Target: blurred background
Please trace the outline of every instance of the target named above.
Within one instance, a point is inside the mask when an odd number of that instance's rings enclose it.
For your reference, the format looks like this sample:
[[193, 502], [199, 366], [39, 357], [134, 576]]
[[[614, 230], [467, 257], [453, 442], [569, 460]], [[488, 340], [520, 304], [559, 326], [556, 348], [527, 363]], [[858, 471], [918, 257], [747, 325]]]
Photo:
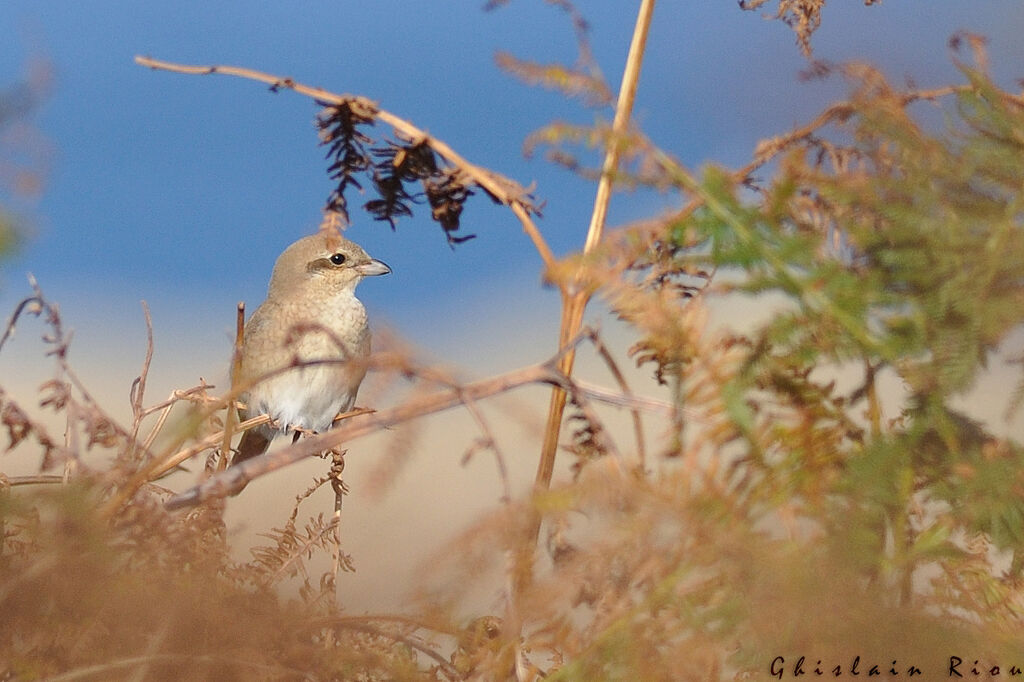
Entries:
[[[239, 8], [228, 3], [36, 2], [5, 0], [0, 6], [0, 93], [29, 82], [31, 107], [0, 126], [0, 204], [14, 216], [21, 235], [15, 252], [0, 261], [0, 316], [28, 293], [25, 275], [31, 272], [74, 330], [71, 361], [99, 401], [117, 416], [129, 415], [128, 389], [144, 358], [146, 332], [139, 301], [146, 300], [152, 312], [156, 345], [148, 392], [150, 404], [203, 378], [223, 387], [238, 300], [253, 309], [263, 298], [274, 259], [286, 245], [317, 228], [330, 187], [310, 99], [237, 78], [153, 72], [132, 62], [135, 54], [190, 64], [245, 66], [341, 93], [362, 94], [448, 143], [467, 159], [531, 186], [544, 207], [540, 228], [559, 256], [582, 247], [595, 186], [538, 157], [525, 158], [522, 143], [531, 132], [554, 119], [585, 124], [609, 115], [514, 80], [494, 64], [497, 50], [540, 62], [574, 62], [577, 56], [572, 23], [564, 11], [538, 0], [517, 0], [496, 11], [483, 11], [481, 2], [426, 3], [337, 1]], [[426, 210], [391, 227], [368, 219], [354, 194], [350, 237], [393, 267], [393, 275], [364, 282], [359, 291], [376, 328], [414, 345], [422, 357], [480, 377], [546, 359], [554, 350], [558, 325], [558, 292], [541, 287], [541, 261], [511, 213], [477, 196], [463, 212], [463, 231], [477, 237], [452, 250]], [[727, 2], [664, 2], [657, 5], [640, 82], [634, 118], [653, 140], [693, 169], [710, 162], [735, 167], [747, 163], [757, 142], [808, 121], [845, 90], [841, 80], [807, 81], [799, 76], [809, 66], [788, 26]], [[417, 427], [352, 444], [346, 473], [351, 485], [341, 535], [358, 568], [341, 589], [351, 610], [385, 608], [403, 599], [387, 586], [413, 579], [420, 561], [502, 493], [492, 458], [481, 452], [464, 468], [459, 461], [474, 437], [469, 419], [453, 413]], [[897, 82], [928, 88], [962, 80], [949, 58], [948, 39], [962, 29], [986, 36], [995, 80], [1012, 90], [1024, 71], [1024, 10], [1016, 0], [975, 3], [935, 0], [929, 3], [837, 3], [826, 8], [822, 26], [812, 39], [815, 58], [829, 62], [867, 61]], [[259, 481], [229, 505], [231, 524], [243, 554], [250, 535], [285, 519], [293, 497], [324, 465], [314, 461]], [[524, 491], [532, 478], [548, 393], [534, 388], [498, 401], [500, 434], [515, 491]], [[635, 20], [635, 2], [580, 3], [596, 62], [616, 89]], [[38, 341], [39, 326], [27, 320], [0, 356], [0, 385], [26, 403], [51, 370]], [[646, 191], [614, 196], [608, 218], [612, 227], [674, 208], [679, 198]], [[630, 340], [595, 308], [588, 319], [602, 324], [621, 358]], [[607, 383], [607, 374], [585, 353], [583, 375]], [[363, 388], [360, 405], [387, 397], [371, 379]], [[34, 465], [30, 455], [5, 454], [4, 467]], [[722, 318], [745, 320], [755, 309], [715, 311]], [[978, 394], [1005, 390], [996, 371]], [[640, 390], [664, 398], [651, 381]], [[330, 511], [328, 496], [310, 512]], [[390, 463], [408, 458], [396, 477]], [[982, 400], [973, 407], [993, 420]]]

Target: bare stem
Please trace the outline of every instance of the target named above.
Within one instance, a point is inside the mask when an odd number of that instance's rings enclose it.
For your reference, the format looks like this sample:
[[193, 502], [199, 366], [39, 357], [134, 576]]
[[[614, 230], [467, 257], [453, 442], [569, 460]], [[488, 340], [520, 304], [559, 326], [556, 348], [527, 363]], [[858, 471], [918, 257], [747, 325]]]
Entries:
[[339, 582], [338, 577], [341, 570], [342, 560], [342, 553], [340, 531], [344, 495], [346, 494], [346, 487], [342, 479], [342, 473], [344, 469], [344, 451], [335, 450], [331, 450], [332, 464], [329, 474], [332, 490], [335, 496], [334, 510], [332, 520], [333, 532], [331, 536], [332, 554], [332, 583], [334, 599], [337, 605], [339, 598]]
[[[591, 253], [600, 242], [603, 234], [614, 174], [619, 162], [619, 140], [627, 129], [634, 101], [646, 41], [654, 6], [654, 0], [642, 0], [637, 19], [619, 93], [611, 137], [605, 158], [583, 254]], [[535, 484], [538, 489], [547, 489], [551, 483], [566, 400], [566, 392], [556, 387], [552, 392], [542, 448]], [[563, 292], [563, 304], [559, 337], [560, 348], [564, 348], [567, 341], [578, 334], [591, 292], [578, 284]], [[570, 349], [561, 358], [558, 368], [567, 377], [572, 375], [576, 350]], [[536, 518], [531, 531], [534, 539], [539, 531], [540, 520]]]
[[146, 386], [149, 371], [154, 352], [154, 338], [151, 314], [146, 301], [141, 301], [147, 332], [147, 350], [139, 377], [133, 382], [130, 394], [133, 416], [133, 425], [129, 443], [129, 457], [134, 456], [138, 443], [137, 439], [141, 423], [145, 415], [143, 405]]
[[[231, 372], [231, 387], [237, 386], [241, 369], [242, 350], [244, 341], [245, 303], [240, 301], [237, 305], [236, 320], [236, 335], [232, 357]], [[231, 440], [238, 415], [232, 404], [228, 403], [224, 423], [223, 437], [220, 449], [220, 457], [217, 463], [217, 470], [222, 471], [226, 468], [231, 450]]]
[[[614, 359], [611, 353], [596, 332], [591, 333], [591, 340], [596, 350], [609, 369], [619, 386], [622, 393], [632, 399], [633, 394], [623, 374]], [[645, 465], [646, 457], [646, 451], [642, 421], [639, 408], [633, 405], [630, 409], [633, 422], [634, 432], [638, 450], [639, 468], [642, 472]]]

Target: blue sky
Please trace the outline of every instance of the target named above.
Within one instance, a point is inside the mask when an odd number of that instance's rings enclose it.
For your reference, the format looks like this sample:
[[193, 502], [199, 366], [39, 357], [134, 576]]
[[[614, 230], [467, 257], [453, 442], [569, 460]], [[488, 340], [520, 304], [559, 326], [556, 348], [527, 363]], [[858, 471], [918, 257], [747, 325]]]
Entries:
[[[316, 111], [310, 100], [291, 93], [270, 94], [262, 84], [226, 77], [200, 77], [150, 71], [132, 63], [136, 53], [184, 63], [245, 65], [339, 92], [363, 94], [445, 140], [469, 159], [535, 187], [546, 208], [540, 226], [559, 255], [581, 246], [595, 188], [540, 158], [524, 159], [521, 146], [528, 133], [554, 119], [588, 123], [595, 114], [552, 93], [525, 86], [500, 72], [492, 59], [498, 49], [542, 62], [575, 58], [571, 26], [562, 13], [539, 0], [515, 0], [499, 11], [483, 12], [482, 2], [314, 1], [299, 4], [195, 2], [157, 3], [5, 0], [0, 6], [0, 85], [18, 81], [34, 58], [49, 60], [55, 72], [51, 94], [30, 119], [53, 148], [44, 193], [38, 202], [17, 204], [29, 233], [18, 255], [0, 263], [0, 308], [6, 313], [24, 291], [24, 272], [33, 272], [51, 298], [60, 302], [86, 348], [104, 346], [113, 330], [129, 329], [133, 343], [144, 338], [137, 301], [148, 300], [163, 348], [188, 355], [190, 344], [224, 355], [236, 301], [260, 302], [274, 259], [285, 245], [316, 228], [330, 186], [312, 122]], [[843, 90], [840, 82], [801, 83], [797, 74], [806, 65], [788, 28], [729, 2], [660, 2], [656, 10], [635, 113], [650, 137], [694, 168], [708, 162], [741, 165], [759, 140], [806, 121]], [[558, 296], [538, 288], [540, 261], [512, 215], [478, 196], [464, 212], [464, 230], [479, 237], [452, 251], [426, 214], [400, 223], [397, 233], [356, 211], [349, 235], [392, 266], [395, 274], [365, 283], [360, 292], [377, 320], [445, 355], [481, 317], [506, 317], [512, 335], [522, 314], [544, 311], [532, 324], [554, 330]], [[833, 61], [859, 59], [876, 63], [895, 79], [911, 78], [924, 87], [957, 78], [948, 58], [947, 39], [962, 28], [988, 35], [996, 72], [1007, 86], [1024, 73], [1024, 11], [1017, 0], [886, 2], [870, 7], [851, 1], [829, 4], [814, 43], [817, 57]], [[592, 26], [591, 38], [600, 67], [616, 88], [634, 21], [635, 3], [614, 0], [579, 4]], [[615, 196], [609, 216], [612, 225], [655, 214], [678, 201], [675, 197], [645, 193]]]

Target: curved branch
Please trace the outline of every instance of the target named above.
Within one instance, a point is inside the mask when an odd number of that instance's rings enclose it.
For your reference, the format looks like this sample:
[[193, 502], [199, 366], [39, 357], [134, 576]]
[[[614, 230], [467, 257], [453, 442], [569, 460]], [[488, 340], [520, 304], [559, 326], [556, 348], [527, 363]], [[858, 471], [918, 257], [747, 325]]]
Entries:
[[372, 100], [361, 96], [339, 95], [323, 89], [302, 84], [290, 78], [283, 78], [247, 68], [221, 65], [186, 65], [163, 61], [137, 55], [134, 62], [153, 69], [196, 75], [220, 74], [229, 75], [267, 83], [273, 91], [287, 89], [312, 98], [321, 103], [336, 105], [355, 101], [368, 105], [377, 119], [388, 125], [400, 136], [425, 143], [436, 153], [464, 173], [499, 202], [511, 208], [534, 245], [548, 269], [556, 262], [553, 253], [532, 219], [531, 214], [537, 214], [537, 208], [528, 197], [528, 191], [518, 183], [497, 173], [468, 161], [447, 144], [402, 118], [377, 106]]

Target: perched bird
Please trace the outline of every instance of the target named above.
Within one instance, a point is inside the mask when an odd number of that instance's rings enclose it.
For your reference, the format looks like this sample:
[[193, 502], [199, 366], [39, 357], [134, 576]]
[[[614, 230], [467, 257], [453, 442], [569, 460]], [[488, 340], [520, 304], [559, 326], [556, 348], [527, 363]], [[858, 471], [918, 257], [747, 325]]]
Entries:
[[360, 361], [370, 354], [370, 335], [365, 308], [355, 295], [355, 288], [364, 277], [391, 273], [391, 269], [383, 262], [372, 258], [359, 246], [333, 231], [323, 231], [296, 241], [279, 256], [273, 270], [266, 300], [258, 307], [245, 325], [238, 382], [248, 387], [240, 397], [247, 407], [239, 412], [242, 419], [267, 414], [278, 424], [266, 424], [245, 431], [232, 461], [233, 465], [264, 453], [278, 430], [287, 431], [295, 427], [320, 433], [329, 429], [337, 415], [351, 409], [367, 367]]

